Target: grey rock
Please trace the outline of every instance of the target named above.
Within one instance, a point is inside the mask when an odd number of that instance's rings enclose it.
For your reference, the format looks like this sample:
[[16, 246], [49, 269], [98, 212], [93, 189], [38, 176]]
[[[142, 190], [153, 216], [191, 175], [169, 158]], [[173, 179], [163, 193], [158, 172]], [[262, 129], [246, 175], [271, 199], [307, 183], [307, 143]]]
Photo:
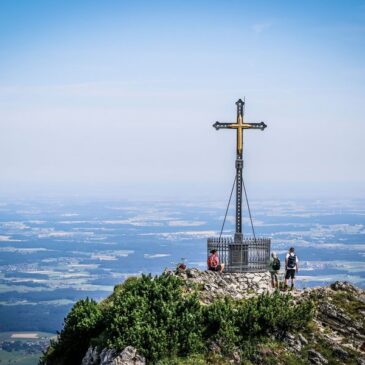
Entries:
[[227, 282], [221, 279], [222, 280], [218, 280], [217, 283], [217, 285], [220, 287], [227, 287]]
[[357, 337], [362, 338], [360, 331], [362, 331], [362, 327], [360, 323], [354, 321], [341, 309], [335, 306], [334, 304], [326, 302], [322, 302], [318, 307], [318, 312], [319, 310], [318, 316], [320, 320], [328, 325], [332, 328], [344, 334], [349, 335], [354, 335]]
[[100, 365], [114, 365], [114, 359], [117, 355], [116, 351], [112, 349], [103, 349], [100, 354]]
[[286, 334], [286, 339], [291, 340], [293, 340], [294, 342], [295, 338], [295, 337], [292, 333], [288, 332]]
[[360, 351], [365, 352], [365, 342], [363, 342], [360, 347]]
[[365, 304], [365, 294], [360, 294], [357, 298], [361, 303]]
[[214, 341], [210, 343], [209, 347], [209, 351], [213, 353], [217, 353], [217, 354], [221, 353], [221, 349], [219, 345]]
[[122, 353], [117, 356], [114, 361], [115, 361], [115, 365], [144, 365], [147, 363], [146, 362], [145, 358], [138, 354], [136, 349], [131, 346], [127, 346], [122, 352]]
[[298, 337], [302, 345], [306, 345], [308, 344], [308, 340], [301, 334], [299, 334]]
[[298, 340], [296, 340], [293, 345], [292, 347], [294, 351], [299, 352], [302, 350], [302, 345], [300, 341]]
[[211, 303], [215, 298], [229, 296], [237, 300], [254, 296], [266, 292], [271, 292], [271, 278], [269, 272], [261, 273], [219, 273], [212, 271], [200, 271], [197, 269], [188, 269], [183, 273], [176, 273], [174, 274], [186, 281], [188, 289], [194, 287], [189, 284], [198, 284], [201, 289], [199, 293], [201, 301], [207, 304]]
[[241, 364], [241, 357], [238, 351], [234, 351], [231, 355], [230, 357], [231, 357], [230, 363], [233, 364]]
[[119, 353], [112, 349], [103, 349], [100, 354], [99, 362], [95, 364], [87, 363], [82, 363], [82, 365], [145, 365], [146, 363], [145, 358], [138, 354], [136, 349], [134, 347], [128, 346], [123, 351]]
[[182, 271], [178, 272], [179, 276], [183, 279], [186, 280], [188, 278], [188, 274], [187, 276], [186, 272], [180, 272]]
[[342, 282], [343, 281], [336, 281], [336, 282], [330, 285], [330, 288], [335, 291], [340, 291], [338, 290], [345, 291], [355, 293], [357, 292], [357, 289], [350, 283], [346, 281]]
[[297, 343], [294, 335], [288, 332], [285, 336], [284, 341], [289, 345], [289, 349], [292, 350], [297, 351], [296, 347]]
[[198, 275], [197, 271], [193, 269], [187, 269], [186, 272], [188, 278], [196, 278]]
[[308, 350], [308, 359], [310, 362], [311, 363], [317, 365], [328, 364], [328, 360], [322, 355], [318, 352], [313, 349], [309, 349], [311, 350]]
[[96, 347], [94, 348], [93, 348], [90, 346], [87, 351], [82, 361], [81, 365], [99, 365], [100, 361], [100, 356], [98, 351]]
[[204, 288], [206, 291], [211, 291], [213, 289], [212, 285], [208, 284], [206, 284], [205, 283]]
[[348, 352], [343, 349], [339, 346], [335, 346], [333, 349], [334, 354], [335, 354], [341, 359], [346, 359], [348, 356]]

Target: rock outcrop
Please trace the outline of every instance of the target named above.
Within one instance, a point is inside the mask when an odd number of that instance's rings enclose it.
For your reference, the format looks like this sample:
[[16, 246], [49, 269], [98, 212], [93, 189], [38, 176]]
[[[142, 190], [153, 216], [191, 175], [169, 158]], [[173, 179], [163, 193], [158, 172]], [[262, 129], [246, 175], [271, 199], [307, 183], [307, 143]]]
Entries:
[[310, 363], [317, 365], [328, 364], [328, 360], [321, 354], [317, 351], [313, 349], [309, 349], [311, 350], [308, 350], [308, 359]]
[[229, 296], [237, 300], [254, 296], [266, 292], [270, 292], [273, 290], [271, 286], [271, 277], [268, 271], [261, 273], [220, 273], [212, 271], [201, 271], [197, 269], [187, 269], [187, 270], [179, 272], [175, 274], [185, 281], [188, 289], [192, 291], [198, 288], [201, 301], [207, 304], [218, 298]]
[[[314, 320], [315, 326], [311, 334], [311, 344], [321, 348], [329, 349], [333, 357], [338, 359], [338, 363], [344, 364], [353, 363], [353, 359], [356, 359], [356, 364], [365, 364], [365, 291], [357, 288], [347, 282], [341, 282], [337, 281], [328, 287], [322, 287], [307, 289], [296, 293], [299, 300], [309, 297], [317, 303], [317, 308], [316, 315]], [[325, 358], [320, 352], [313, 349], [308, 349], [308, 359], [310, 363], [317, 364], [322, 364], [333, 363]]]
[[138, 354], [136, 349], [134, 347], [128, 346], [122, 352], [118, 352], [112, 349], [103, 349], [99, 354], [99, 350], [95, 347], [96, 348], [89, 347], [82, 361], [81, 365], [145, 365], [146, 363], [145, 358]]

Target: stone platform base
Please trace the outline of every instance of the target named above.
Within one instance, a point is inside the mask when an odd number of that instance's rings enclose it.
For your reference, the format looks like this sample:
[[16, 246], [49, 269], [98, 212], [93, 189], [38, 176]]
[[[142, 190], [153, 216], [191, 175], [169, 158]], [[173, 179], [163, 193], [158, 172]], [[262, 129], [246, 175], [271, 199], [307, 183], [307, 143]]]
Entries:
[[187, 282], [187, 286], [189, 287], [189, 283], [197, 284], [202, 302], [209, 303], [218, 297], [232, 296], [232, 298], [237, 300], [254, 296], [266, 292], [272, 292], [273, 290], [271, 286], [271, 277], [269, 272], [255, 273], [219, 273], [211, 271], [201, 271], [197, 269], [187, 269], [186, 271], [178, 273], [177, 276], [178, 276]]

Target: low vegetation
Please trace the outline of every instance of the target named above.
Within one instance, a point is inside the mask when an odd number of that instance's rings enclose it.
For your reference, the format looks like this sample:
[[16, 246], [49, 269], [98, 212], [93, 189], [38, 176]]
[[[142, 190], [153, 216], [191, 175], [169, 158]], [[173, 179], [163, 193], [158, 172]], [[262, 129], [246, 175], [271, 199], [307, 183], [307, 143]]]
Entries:
[[132, 278], [115, 288], [114, 293], [100, 304], [88, 299], [77, 302], [65, 320], [63, 329], [59, 335], [58, 340], [53, 342], [40, 361], [40, 364], [55, 365], [79, 365], [89, 346], [107, 347], [121, 350], [129, 345], [135, 347], [151, 364], [204, 364], [208, 358], [210, 364], [225, 364], [223, 359], [237, 352], [244, 362], [254, 358], [259, 344], [268, 343], [272, 337], [278, 339], [283, 338], [288, 330], [295, 331], [306, 327], [314, 315], [314, 305], [310, 299], [295, 303], [290, 295], [285, 295], [277, 292], [239, 301], [228, 299], [215, 301], [210, 305], [201, 305], [197, 293], [187, 293], [184, 289], [184, 281], [172, 275], [162, 275], [157, 277], [147, 276]]

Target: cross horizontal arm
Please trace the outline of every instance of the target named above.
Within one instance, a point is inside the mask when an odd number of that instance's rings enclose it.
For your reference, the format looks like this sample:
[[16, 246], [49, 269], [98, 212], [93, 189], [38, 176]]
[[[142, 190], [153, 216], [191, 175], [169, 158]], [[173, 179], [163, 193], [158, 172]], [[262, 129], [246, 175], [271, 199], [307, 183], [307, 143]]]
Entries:
[[217, 121], [217, 122], [214, 123], [213, 126], [216, 130], [223, 129], [236, 129], [240, 128], [247, 129], [257, 129], [264, 130], [267, 126], [264, 122], [258, 123], [244, 123], [240, 124], [234, 123], [222, 123]]
[[222, 129], [226, 129], [231, 128], [229, 127], [233, 124], [231, 123], [223, 123], [216, 121], [213, 125], [213, 127], [217, 130]]
[[250, 129], [258, 129], [263, 130], [268, 126], [263, 122], [259, 123], [248, 123], [246, 124], [250, 125]]

